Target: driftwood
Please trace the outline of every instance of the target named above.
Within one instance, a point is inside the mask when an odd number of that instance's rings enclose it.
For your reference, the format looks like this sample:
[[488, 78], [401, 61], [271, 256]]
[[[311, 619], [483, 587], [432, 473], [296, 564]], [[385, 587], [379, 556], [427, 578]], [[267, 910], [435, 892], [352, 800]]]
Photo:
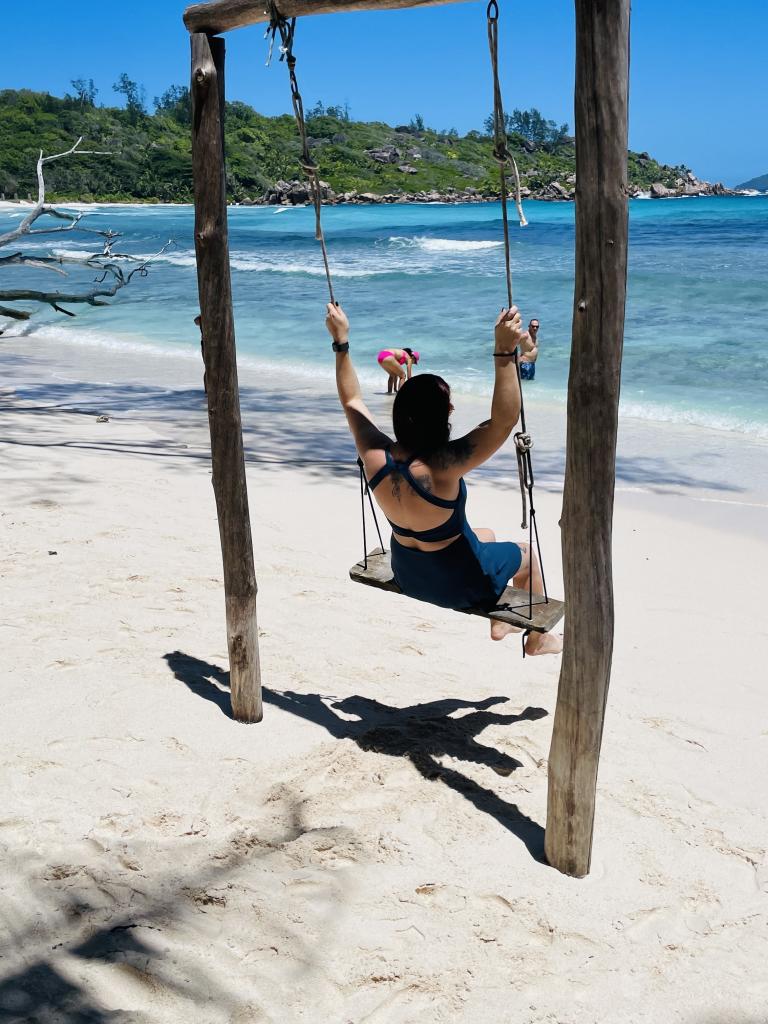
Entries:
[[[63, 264], [71, 264], [96, 270], [99, 274], [96, 285], [88, 290], [76, 292], [46, 291], [34, 289], [10, 289], [0, 290], [0, 301], [31, 301], [49, 305], [58, 312], [71, 316], [76, 315], [61, 304], [88, 304], [92, 306], [106, 306], [104, 299], [112, 297], [120, 290], [129, 284], [135, 275], [146, 276], [150, 263], [161, 256], [172, 243], [168, 242], [154, 255], [139, 262], [137, 266], [128, 271], [113, 261], [117, 259], [135, 259], [123, 254], [113, 255], [107, 251], [84, 260], [65, 257], [28, 257], [21, 253], [15, 253], [10, 256], [0, 258], [0, 268], [13, 265], [22, 265], [51, 270], [61, 274], [66, 273], [59, 268]], [[16, 319], [29, 319], [30, 314], [23, 311], [14, 311], [7, 307], [0, 306], [0, 314]]]
[[590, 865], [598, 764], [612, 657], [614, 619], [611, 550], [616, 444], [626, 285], [628, 217], [627, 192], [627, 115], [630, 0], [576, 0], [576, 267], [568, 406], [567, 454], [562, 525], [562, 543], [567, 613], [563, 657], [549, 762], [549, 788], [545, 850], [550, 865], [578, 878], [588, 873]]
[[223, 120], [224, 112], [224, 41], [201, 34], [191, 35], [192, 68], [191, 87], [193, 116], [192, 145], [195, 206], [195, 238], [199, 297], [211, 440], [212, 472], [222, 550], [233, 717], [242, 722], [261, 721], [262, 709], [256, 604], [257, 595], [242, 438], [228, 246]]
[[[15, 266], [22, 266], [51, 271], [67, 277], [63, 265], [71, 265], [94, 271], [97, 275], [94, 286], [81, 291], [48, 291], [40, 289], [14, 288], [0, 290], [0, 301], [29, 301], [51, 306], [55, 310], [70, 317], [76, 315], [60, 304], [87, 304], [93, 306], [109, 305], [103, 300], [112, 297], [131, 282], [134, 276], [146, 276], [148, 266], [172, 245], [170, 241], [151, 257], [139, 259], [125, 253], [115, 253], [112, 248], [119, 234], [110, 230], [91, 229], [80, 225], [83, 213], [74, 214], [59, 210], [45, 202], [46, 189], [43, 169], [46, 164], [72, 155], [108, 155], [98, 151], [80, 150], [81, 136], [70, 149], [61, 153], [47, 156], [40, 152], [37, 162], [38, 200], [16, 227], [0, 235], [0, 248], [32, 236], [51, 235], [74, 232], [92, 234], [104, 239], [102, 251], [84, 257], [28, 255], [20, 250], [0, 258], [0, 270]], [[31, 312], [0, 304], [0, 316], [18, 320], [29, 320]], [[67, 223], [54, 227], [32, 228], [45, 215]], [[122, 266], [126, 261], [138, 264], [128, 271]]]
[[[41, 150], [38, 158], [36, 170], [38, 183], [38, 198], [31, 210], [16, 227], [10, 231], [0, 235], [0, 247], [7, 245], [23, 236], [43, 234], [58, 234], [75, 230], [86, 231], [96, 234], [105, 235], [105, 232], [78, 227], [83, 214], [69, 214], [45, 203], [45, 185], [43, 169], [46, 164], [73, 155], [111, 155], [100, 151], [91, 151], [78, 149], [82, 140], [82, 135], [69, 150], [45, 157]], [[32, 226], [40, 217], [46, 215], [70, 222], [65, 226], [32, 230]]]
[[[198, 3], [187, 8], [184, 13], [184, 23], [190, 33], [201, 32], [218, 33], [259, 23], [270, 21], [269, 4], [263, 0], [212, 0], [212, 2]], [[364, 10], [381, 10], [440, 5], [458, 0], [277, 0], [275, 7], [283, 17], [288, 18], [318, 14], [339, 13]]]
[[[11, 319], [20, 320], [28, 320], [31, 316], [31, 312], [24, 310], [18, 310], [11, 307], [5, 307], [0, 304], [0, 316], [6, 317]], [[3, 334], [2, 330], [0, 330], [0, 334]]]

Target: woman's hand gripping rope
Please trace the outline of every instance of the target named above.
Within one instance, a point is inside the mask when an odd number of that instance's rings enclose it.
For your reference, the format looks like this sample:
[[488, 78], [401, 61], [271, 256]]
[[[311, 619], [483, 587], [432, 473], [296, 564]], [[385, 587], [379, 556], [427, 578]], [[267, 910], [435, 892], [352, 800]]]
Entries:
[[326, 309], [326, 326], [333, 340], [338, 343], [342, 344], [348, 342], [349, 338], [349, 322], [347, 317], [343, 310], [338, 303], [334, 303], [328, 302]]

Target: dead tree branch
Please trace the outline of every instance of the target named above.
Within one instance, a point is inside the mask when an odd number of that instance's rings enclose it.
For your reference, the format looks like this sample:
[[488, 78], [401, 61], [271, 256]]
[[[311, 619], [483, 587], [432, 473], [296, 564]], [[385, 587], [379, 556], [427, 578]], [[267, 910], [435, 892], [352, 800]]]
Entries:
[[[84, 303], [93, 306], [104, 306], [109, 304], [104, 299], [112, 297], [120, 290], [128, 285], [136, 274], [142, 277], [147, 276], [148, 268], [152, 262], [162, 256], [173, 243], [170, 239], [158, 252], [140, 262], [137, 266], [128, 271], [117, 263], [105, 261], [100, 263], [104, 256], [91, 257], [85, 262], [65, 257], [48, 257], [27, 259], [21, 254], [15, 254], [0, 262], [43, 264], [48, 269], [56, 269], [52, 264], [59, 263], [76, 263], [98, 271], [100, 276], [96, 280], [97, 286], [111, 278], [111, 284], [107, 287], [95, 287], [83, 292], [65, 292], [59, 291], [49, 292], [33, 289], [14, 289], [0, 290], [0, 301], [31, 301], [49, 305], [55, 310], [69, 316], [76, 316], [72, 312], [62, 307], [62, 303], [71, 304]], [[17, 317], [7, 311], [7, 307], [0, 307], [4, 315], [12, 316], [16, 319], [27, 319], [29, 315]], [[120, 258], [132, 259], [121, 254]]]
[[[38, 195], [37, 202], [16, 228], [0, 236], [0, 247], [8, 244], [25, 235], [32, 234], [53, 233], [74, 230], [84, 214], [71, 214], [57, 210], [53, 207], [45, 203], [45, 185], [43, 169], [45, 164], [73, 155], [112, 155], [104, 151], [95, 151], [79, 150], [82, 135], [69, 150], [45, 157], [41, 149], [38, 159], [36, 168], [38, 184]], [[72, 223], [65, 227], [31, 230], [32, 224], [44, 215], [49, 215], [59, 219], [70, 220]]]
[[[19, 251], [0, 257], [0, 270], [14, 266], [22, 266], [51, 271], [67, 277], [63, 265], [75, 265], [82, 269], [96, 271], [94, 286], [80, 291], [52, 291], [19, 288], [0, 290], [0, 299], [7, 301], [28, 301], [50, 306], [56, 311], [69, 316], [76, 315], [60, 304], [88, 304], [94, 306], [109, 305], [105, 301], [130, 283], [134, 276], [146, 276], [149, 265], [163, 254], [174, 243], [170, 240], [150, 258], [138, 259], [130, 254], [113, 252], [113, 246], [120, 234], [111, 230], [92, 229], [81, 225], [83, 213], [68, 213], [45, 203], [45, 190], [44, 166], [48, 163], [74, 155], [110, 155], [102, 151], [88, 151], [79, 148], [82, 141], [82, 136], [68, 150], [47, 156], [40, 152], [36, 166], [38, 185], [38, 200], [20, 223], [10, 231], [0, 235], [0, 248], [24, 238], [39, 235], [55, 235], [75, 231], [98, 236], [104, 240], [102, 251], [95, 253], [84, 253], [83, 257], [62, 255], [32, 255]], [[18, 320], [28, 320], [31, 312], [0, 305], [0, 316]], [[39, 218], [46, 215], [58, 220], [67, 221], [66, 225], [44, 228], [32, 228]], [[133, 269], [127, 270], [118, 261], [138, 263]]]
[[27, 311], [14, 309], [9, 307], [0, 306], [0, 316], [2, 316], [17, 320], [27, 320], [31, 318], [31, 313]]

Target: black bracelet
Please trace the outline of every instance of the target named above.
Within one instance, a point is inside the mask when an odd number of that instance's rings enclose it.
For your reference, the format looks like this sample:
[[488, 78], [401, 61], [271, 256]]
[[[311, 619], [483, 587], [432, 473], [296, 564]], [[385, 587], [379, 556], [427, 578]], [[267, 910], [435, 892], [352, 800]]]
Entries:
[[516, 349], [511, 352], [494, 353], [493, 356], [495, 358], [509, 358], [514, 357], [518, 354]]
[[332, 344], [332, 348], [334, 352], [345, 353], [349, 351], [349, 342], [340, 343], [335, 340]]

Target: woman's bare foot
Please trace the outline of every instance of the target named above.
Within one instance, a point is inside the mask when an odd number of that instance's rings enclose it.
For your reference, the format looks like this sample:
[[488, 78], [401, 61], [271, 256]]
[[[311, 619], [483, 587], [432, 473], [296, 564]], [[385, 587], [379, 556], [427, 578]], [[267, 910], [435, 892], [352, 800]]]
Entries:
[[497, 641], [502, 640], [508, 635], [512, 633], [521, 633], [522, 629], [500, 620], [491, 620], [491, 639]]
[[532, 656], [550, 654], [558, 654], [562, 652], [563, 648], [563, 638], [561, 634], [531, 632], [525, 644], [525, 655]]
[[[525, 643], [525, 654], [531, 656], [561, 653], [563, 648], [563, 639], [561, 634], [531, 632]], [[524, 630], [520, 628], [499, 620], [491, 620], [491, 639], [499, 641], [511, 634], [518, 634]]]

